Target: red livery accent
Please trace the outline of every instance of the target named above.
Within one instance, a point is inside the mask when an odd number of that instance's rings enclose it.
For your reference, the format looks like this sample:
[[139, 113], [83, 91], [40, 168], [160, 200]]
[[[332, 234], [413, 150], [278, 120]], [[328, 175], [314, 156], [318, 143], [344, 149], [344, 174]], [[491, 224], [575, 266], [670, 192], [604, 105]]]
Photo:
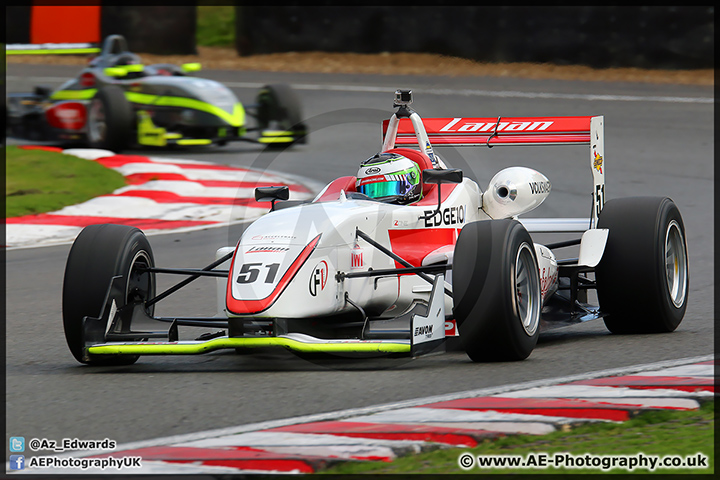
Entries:
[[459, 336], [457, 328], [457, 324], [455, 319], [452, 319], [445, 322], [445, 335], [446, 337], [451, 336]]
[[[502, 118], [432, 118], [422, 120], [430, 141], [435, 145], [458, 145], [476, 146], [560, 144], [590, 144], [590, 117], [522, 117]], [[395, 145], [417, 145], [417, 139], [411, 121], [407, 119], [400, 119]], [[384, 120], [383, 125], [383, 136], [387, 131], [389, 120]]]
[[84, 87], [91, 87], [95, 86], [96, 82], [96, 78], [93, 74], [89, 72], [86, 72], [80, 75], [80, 84]]
[[50, 126], [64, 130], [81, 130], [85, 125], [87, 118], [86, 110], [84, 105], [78, 102], [63, 102], [54, 105], [45, 111], [46, 118]]
[[[233, 282], [230, 277], [227, 284], [226, 299], [226, 303], [228, 311], [237, 315], [242, 315], [259, 313], [270, 307], [284, 290], [308, 258], [312, 253], [319, 242], [321, 233], [305, 247], [293, 262], [277, 284], [272, 292], [266, 298], [257, 300], [239, 300], [234, 298], [232, 294], [232, 288]], [[233, 271], [235, 258], [234, 257], [229, 270], [231, 277]]]
[[[460, 229], [452, 228], [422, 228], [420, 229], [405, 229], [389, 230], [388, 232], [392, 249], [393, 252], [414, 266], [421, 266], [422, 261], [427, 255], [441, 247], [455, 244]], [[396, 261], [396, 268], [402, 268], [402, 266]]]
[[345, 176], [337, 179], [330, 183], [323, 193], [321, 197], [317, 199], [317, 202], [323, 202], [334, 201], [339, 198], [341, 190], [347, 193], [356, 191], [356, 176]]

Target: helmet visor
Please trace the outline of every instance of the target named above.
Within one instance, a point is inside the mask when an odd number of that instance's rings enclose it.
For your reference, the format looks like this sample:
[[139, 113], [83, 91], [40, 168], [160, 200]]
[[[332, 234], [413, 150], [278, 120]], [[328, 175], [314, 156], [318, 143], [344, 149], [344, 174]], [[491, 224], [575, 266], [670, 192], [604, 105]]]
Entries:
[[379, 198], [391, 196], [404, 196], [412, 189], [412, 185], [407, 180], [403, 179], [404, 180], [387, 181], [383, 181], [364, 184], [357, 187], [357, 191], [366, 195], [372, 198]]

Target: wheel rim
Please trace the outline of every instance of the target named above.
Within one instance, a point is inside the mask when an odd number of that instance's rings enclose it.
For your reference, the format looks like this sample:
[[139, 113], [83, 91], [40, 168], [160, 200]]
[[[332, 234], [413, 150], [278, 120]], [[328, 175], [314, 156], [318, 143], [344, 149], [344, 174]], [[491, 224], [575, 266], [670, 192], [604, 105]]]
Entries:
[[101, 142], [105, 139], [107, 126], [106, 123], [104, 108], [102, 102], [98, 99], [93, 99], [90, 108], [88, 116], [88, 137], [91, 142]]
[[154, 288], [153, 275], [149, 272], [147, 272], [147, 268], [152, 267], [153, 263], [150, 259], [149, 254], [145, 251], [138, 251], [135, 255], [131, 264], [130, 271], [127, 278], [126, 291], [127, 298], [126, 299], [127, 304], [139, 301], [145, 301], [150, 299], [154, 294]]
[[535, 264], [534, 257], [529, 245], [527, 243], [523, 243], [518, 251], [515, 263], [514, 286], [514, 302], [515, 310], [526, 334], [531, 337], [538, 328], [539, 320], [539, 295], [540, 291], [539, 282], [539, 273]]
[[668, 226], [665, 238], [665, 272], [668, 292], [673, 303], [676, 308], [680, 308], [684, 304], [687, 285], [687, 261], [685, 245], [681, 230], [677, 222], [673, 219]]

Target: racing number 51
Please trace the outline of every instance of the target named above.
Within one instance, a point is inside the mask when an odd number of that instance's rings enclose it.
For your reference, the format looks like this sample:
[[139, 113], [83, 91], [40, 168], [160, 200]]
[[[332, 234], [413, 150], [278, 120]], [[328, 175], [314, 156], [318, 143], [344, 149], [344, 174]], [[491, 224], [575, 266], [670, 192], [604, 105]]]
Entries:
[[246, 284], [255, 282], [257, 280], [260, 273], [260, 268], [267, 268], [268, 270], [264, 283], [273, 283], [280, 264], [278, 263], [274, 263], [265, 265], [261, 263], [247, 263], [242, 265], [236, 280], [237, 283]]
[[605, 188], [604, 184], [600, 185], [596, 185], [596, 217], [599, 217], [602, 209], [604, 205], [604, 199], [605, 191], [604, 193]]

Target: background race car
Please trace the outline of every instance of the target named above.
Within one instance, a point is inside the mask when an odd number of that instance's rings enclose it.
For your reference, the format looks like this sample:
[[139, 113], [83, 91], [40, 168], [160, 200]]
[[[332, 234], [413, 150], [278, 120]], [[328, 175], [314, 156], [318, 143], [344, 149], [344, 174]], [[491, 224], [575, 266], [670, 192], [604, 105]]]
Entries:
[[[224, 144], [233, 141], [250, 141], [274, 147], [306, 142], [307, 132], [302, 120], [301, 105], [293, 90], [286, 84], [268, 85], [261, 88], [253, 105], [243, 105], [227, 87], [216, 81], [191, 76], [202, 68], [197, 62], [180, 66], [169, 64], [143, 65], [139, 56], [128, 51], [126, 41], [121, 35], [111, 35], [105, 39], [101, 51], [77, 77], [66, 82], [56, 90], [38, 85], [32, 93], [7, 95], [7, 132], [9, 136], [38, 141], [56, 141], [118, 151], [135, 145], [155, 147]], [[251, 126], [247, 121], [247, 116], [255, 118]]]

